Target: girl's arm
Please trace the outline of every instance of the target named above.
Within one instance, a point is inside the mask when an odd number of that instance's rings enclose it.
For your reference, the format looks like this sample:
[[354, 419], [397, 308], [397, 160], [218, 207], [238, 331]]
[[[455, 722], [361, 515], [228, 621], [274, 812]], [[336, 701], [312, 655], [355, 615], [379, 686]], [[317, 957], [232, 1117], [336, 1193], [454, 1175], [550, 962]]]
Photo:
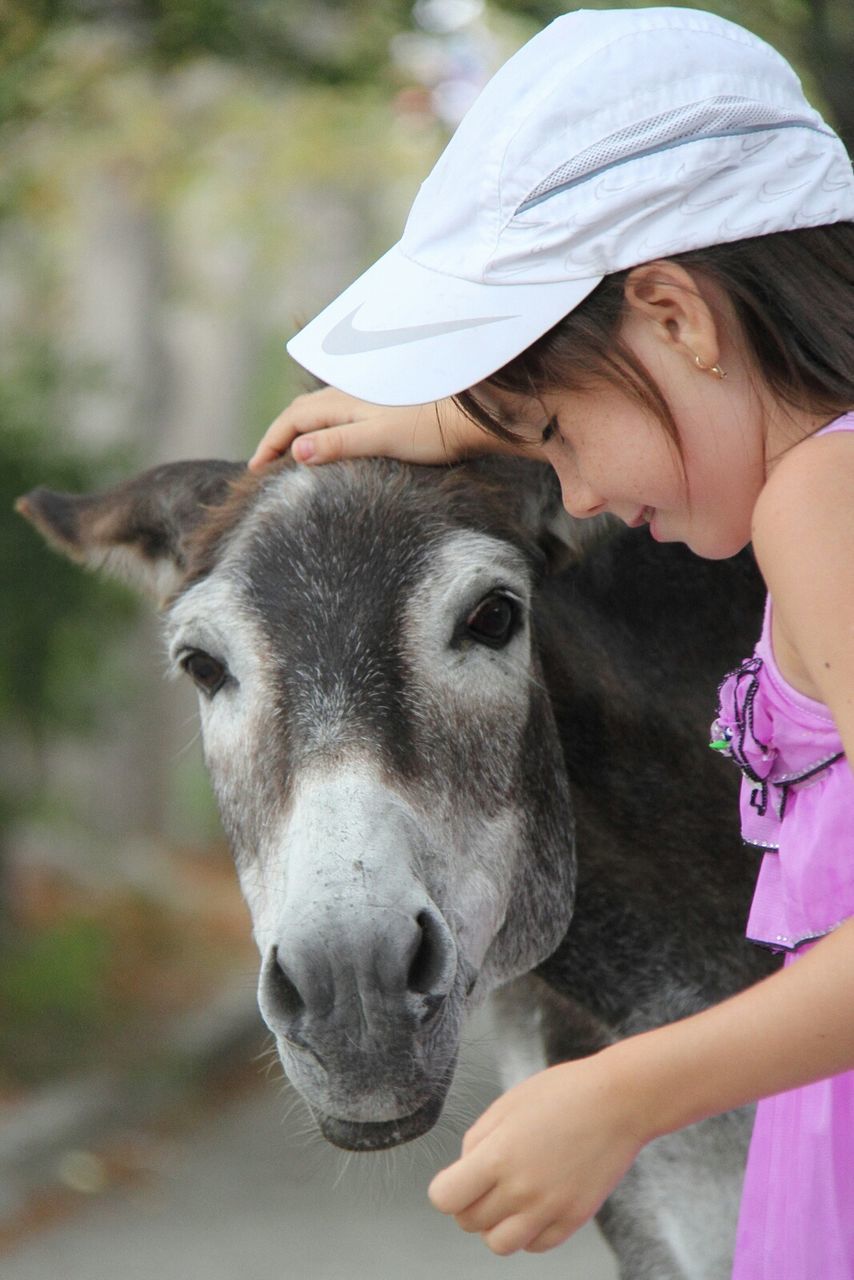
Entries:
[[682, 1021], [622, 1041], [589, 1058], [553, 1067], [530, 1078], [497, 1100], [465, 1135], [462, 1158], [435, 1177], [428, 1192], [435, 1207], [455, 1217], [462, 1229], [480, 1233], [492, 1251], [504, 1255], [522, 1249], [538, 1253], [561, 1243], [595, 1213], [646, 1142], [709, 1116], [854, 1067], [854, 920], [849, 920], [791, 966], [721, 1004]]
[[292, 448], [293, 456], [300, 462], [321, 463], [348, 458], [381, 455], [419, 463], [445, 463], [480, 454], [516, 451], [478, 427], [450, 399], [428, 404], [397, 407], [379, 406], [362, 401], [332, 388], [325, 388], [298, 397], [280, 414], [266, 431], [249, 464], [250, 470], [259, 470]]

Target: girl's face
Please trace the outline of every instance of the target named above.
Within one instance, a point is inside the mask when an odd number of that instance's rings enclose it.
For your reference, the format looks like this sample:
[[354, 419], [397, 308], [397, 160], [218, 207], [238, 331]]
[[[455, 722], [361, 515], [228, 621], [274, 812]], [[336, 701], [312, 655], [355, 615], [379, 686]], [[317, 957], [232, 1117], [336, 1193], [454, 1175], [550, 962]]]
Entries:
[[529, 440], [558, 473], [565, 507], [573, 516], [584, 518], [608, 511], [632, 527], [647, 523], [656, 541], [682, 541], [702, 557], [717, 559], [733, 555], [750, 541], [752, 511], [765, 479], [762, 422], [747, 379], [742, 392], [736, 375], [722, 382], [640, 329], [633, 333], [630, 319], [624, 337], [656, 381], [670, 407], [678, 429], [682, 456], [663, 426], [635, 400], [608, 383], [586, 391], [546, 393], [536, 401], [495, 391], [485, 385], [479, 390], [500, 415]]

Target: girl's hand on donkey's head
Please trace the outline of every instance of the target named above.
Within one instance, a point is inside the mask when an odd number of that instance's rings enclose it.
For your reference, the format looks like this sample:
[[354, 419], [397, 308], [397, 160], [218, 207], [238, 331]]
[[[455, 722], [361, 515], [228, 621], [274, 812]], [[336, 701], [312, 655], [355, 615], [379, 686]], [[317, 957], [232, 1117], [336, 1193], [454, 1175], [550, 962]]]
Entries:
[[396, 407], [373, 405], [331, 387], [299, 396], [277, 417], [265, 433], [249, 463], [250, 470], [258, 471], [290, 450], [296, 461], [314, 464], [367, 456], [385, 456], [411, 462], [434, 464], [455, 461], [468, 456], [496, 451], [499, 444], [473, 423], [449, 400], [419, 405]]

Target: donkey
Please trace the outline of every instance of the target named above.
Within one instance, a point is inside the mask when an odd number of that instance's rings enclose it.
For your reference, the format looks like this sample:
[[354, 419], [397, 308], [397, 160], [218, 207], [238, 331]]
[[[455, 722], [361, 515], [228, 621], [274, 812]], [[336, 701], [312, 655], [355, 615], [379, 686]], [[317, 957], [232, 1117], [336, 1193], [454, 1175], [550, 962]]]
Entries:
[[[199, 461], [160, 466], [108, 492], [77, 497], [36, 489], [18, 507], [62, 553], [142, 583], [163, 605], [171, 664], [197, 685], [205, 756], [260, 950], [259, 1004], [287, 1072], [330, 1143], [370, 1152], [413, 1140], [436, 1123], [453, 1076], [463, 1015], [492, 992], [507, 1040], [506, 1077], [593, 1052], [614, 1040], [691, 1013], [761, 977], [775, 961], [741, 936], [755, 867], [738, 839], [734, 771], [704, 746], [718, 679], [747, 651], [759, 626], [762, 586], [749, 555], [718, 563], [698, 561], [680, 546], [652, 547], [645, 531], [566, 517], [551, 472], [539, 464], [490, 460], [444, 468], [411, 467], [376, 459], [307, 470], [282, 462], [256, 478], [235, 462]], [[727, 1274], [750, 1114], [739, 1112], [705, 1122], [649, 1146], [598, 1216], [626, 1280], [722, 1280]]]

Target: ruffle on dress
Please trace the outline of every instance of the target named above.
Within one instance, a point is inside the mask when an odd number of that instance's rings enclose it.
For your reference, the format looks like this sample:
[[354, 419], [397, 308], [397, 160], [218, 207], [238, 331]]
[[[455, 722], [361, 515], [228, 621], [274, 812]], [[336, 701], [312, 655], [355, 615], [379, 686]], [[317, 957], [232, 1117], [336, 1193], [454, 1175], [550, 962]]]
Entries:
[[774, 672], [761, 655], [762, 641], [753, 656], [726, 677], [719, 689], [719, 712], [711, 727], [711, 746], [735, 761], [743, 776], [741, 803], [742, 834], [746, 842], [762, 848], [778, 849], [781, 825], [792, 789], [807, 785], [845, 755], [836, 725], [823, 705], [799, 693], [800, 706], [793, 703], [790, 696], [796, 689], [775, 687]]
[[792, 688], [779, 673], [770, 650], [770, 616], [767, 612], [762, 637], [753, 656], [726, 677], [719, 689], [719, 714], [712, 726], [712, 747], [733, 759], [742, 772], [741, 819], [743, 840], [765, 850], [747, 926], [748, 938], [777, 950], [792, 950], [831, 931], [854, 913], [854, 780], [836, 726], [826, 706]]

